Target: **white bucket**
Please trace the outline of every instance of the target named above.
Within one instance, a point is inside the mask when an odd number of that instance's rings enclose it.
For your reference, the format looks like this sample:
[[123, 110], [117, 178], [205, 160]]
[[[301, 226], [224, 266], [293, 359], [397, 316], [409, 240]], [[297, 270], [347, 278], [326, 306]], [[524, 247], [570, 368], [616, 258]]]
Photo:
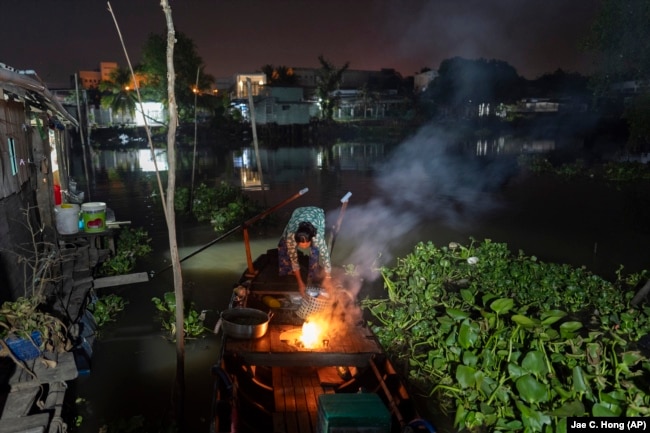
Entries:
[[84, 231], [93, 233], [106, 231], [106, 203], [102, 202], [88, 202], [81, 205], [82, 216], [83, 214]]
[[78, 204], [72, 204], [64, 203], [60, 205], [56, 205], [55, 210], [55, 218], [57, 231], [61, 234], [74, 234], [78, 233], [79, 227], [79, 211], [80, 209]]

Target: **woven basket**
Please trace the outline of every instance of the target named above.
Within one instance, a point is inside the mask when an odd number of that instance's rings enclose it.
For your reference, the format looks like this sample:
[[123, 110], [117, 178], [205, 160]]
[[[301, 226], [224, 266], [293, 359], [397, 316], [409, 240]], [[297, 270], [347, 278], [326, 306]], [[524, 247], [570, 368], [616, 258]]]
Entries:
[[327, 307], [331, 305], [331, 299], [322, 296], [316, 297], [307, 296], [309, 297], [303, 298], [300, 306], [296, 312], [297, 316], [303, 319], [306, 319], [313, 314], [315, 314], [324, 311]]

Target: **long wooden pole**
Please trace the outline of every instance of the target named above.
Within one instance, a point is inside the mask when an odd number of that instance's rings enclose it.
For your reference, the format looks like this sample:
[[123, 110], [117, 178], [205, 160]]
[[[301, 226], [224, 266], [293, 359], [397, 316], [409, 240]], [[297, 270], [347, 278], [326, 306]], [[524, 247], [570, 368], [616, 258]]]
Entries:
[[[76, 73], [74, 75], [75, 79], [76, 101], [77, 105], [77, 109], [79, 120], [80, 135], [81, 141], [83, 160], [84, 167], [86, 179], [86, 183], [87, 201], [91, 201], [90, 188], [90, 180], [88, 170], [88, 166], [86, 152], [86, 147], [83, 128], [84, 122], [82, 122], [82, 117], [80, 105], [79, 96], [78, 77]], [[68, 180], [68, 189], [69, 187], [69, 178]]]
[[[199, 248], [190, 254], [180, 259], [180, 263], [192, 257], [239, 230], [250, 226], [257, 221], [267, 216], [276, 210], [308, 192], [308, 188], [304, 188], [292, 196], [239, 225]], [[150, 275], [152, 277], [172, 267], [172, 264], [167, 266], [156, 273], [151, 270]], [[251, 257], [250, 246], [247, 241], [245, 245], [247, 256], [249, 259]], [[249, 261], [249, 271], [252, 267], [252, 258]]]
[[255, 110], [252, 92], [252, 85], [250, 77], [246, 78], [247, 85], [249, 104], [249, 110], [251, 122], [253, 139], [258, 172], [260, 181], [261, 189], [264, 195], [264, 185], [262, 169], [257, 135]]
[[342, 204], [339, 213], [336, 224], [333, 228], [328, 247], [331, 256], [334, 244], [342, 223], [343, 217], [345, 213], [349, 200], [352, 194], [351, 192], [347, 192], [340, 200]]
[[[148, 144], [155, 170], [158, 188], [159, 188], [160, 197], [164, 199], [166, 195], [162, 182], [158, 167], [156, 155], [150, 128], [148, 124], [140, 91], [137, 79], [121, 33], [117, 20], [110, 4], [110, 2], [107, 2], [109, 12], [111, 13], [127, 62], [134, 83], [134, 87], [143, 117], [144, 126], [148, 141]], [[163, 204], [163, 209], [166, 221], [167, 221], [167, 208]], [[166, 0], [161, 0], [161, 6], [164, 8], [168, 3], [162, 3]], [[172, 166], [169, 166], [169, 170], [171, 170]], [[175, 124], [172, 128], [176, 128]]]
[[191, 212], [193, 207], [194, 191], [195, 167], [196, 159], [197, 137], [197, 97], [199, 90], [198, 86], [199, 82], [200, 64], [197, 68], [196, 79], [194, 91], [194, 142], [193, 155], [192, 172], [190, 192], [190, 198], [189, 209]]
[[390, 408], [393, 413], [397, 419], [402, 428], [405, 424], [404, 419], [393, 397], [375, 363], [372, 359], [369, 359], [369, 363], [389, 403]]

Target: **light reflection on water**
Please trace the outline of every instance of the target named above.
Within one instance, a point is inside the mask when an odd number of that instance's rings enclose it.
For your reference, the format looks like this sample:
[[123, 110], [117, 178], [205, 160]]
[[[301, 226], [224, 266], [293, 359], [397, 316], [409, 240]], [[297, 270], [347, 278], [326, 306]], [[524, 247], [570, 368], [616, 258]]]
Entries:
[[536, 139], [530, 138], [506, 136], [499, 136], [495, 138], [485, 139], [476, 139], [476, 156], [487, 156], [505, 154], [517, 155], [522, 154], [542, 154], [550, 152], [554, 150], [556, 146], [556, 140], [553, 138], [540, 138]]
[[[401, 147], [341, 142], [331, 148], [284, 148], [260, 150], [265, 188], [246, 192], [268, 209], [306, 187], [310, 192], [275, 213], [268, 231], [251, 233], [253, 258], [273, 247], [293, 208], [312, 204], [325, 208], [329, 218], [337, 218], [341, 199], [348, 191], [353, 192], [332, 260], [340, 266], [367, 260], [369, 265], [381, 254], [384, 260], [406, 255], [417, 241], [432, 241], [437, 245], [488, 238], [548, 261], [583, 265], [611, 276], [620, 263], [632, 272], [646, 266], [641, 253], [647, 244], [650, 201], [646, 187], [617, 190], [582, 182], [514, 177], [500, 165], [490, 165], [472, 160], [468, 163], [436, 151], [435, 137], [424, 135]], [[94, 159], [92, 201], [105, 201], [119, 220], [131, 220], [133, 227], [144, 227], [153, 239], [154, 255], [140, 263], [137, 271], [155, 271], [152, 281], [111, 289], [131, 302], [117, 323], [109, 325], [95, 346], [91, 373], [72, 385], [93, 413], [86, 415], [80, 431], [96, 432], [102, 419], [146, 414], [156, 419], [173, 412], [171, 394], [175, 371], [175, 346], [163, 338], [151, 299], [173, 289], [171, 270], [160, 271], [169, 265], [167, 233], [160, 203], [151, 197], [157, 189], [154, 173], [143, 171], [151, 157], [147, 151], [99, 152]], [[245, 249], [239, 232], [182, 262], [186, 294], [199, 310], [209, 310], [207, 327], [214, 325], [218, 311], [226, 307], [233, 285], [246, 267]], [[212, 335], [187, 344], [186, 361], [187, 431], [207, 431], [211, 388], [210, 368], [218, 356], [218, 338]], [[249, 147], [234, 152], [214, 153], [201, 149], [196, 158], [196, 184], [214, 185], [224, 180], [246, 187], [257, 175], [255, 153]], [[208, 224], [197, 224], [185, 216], [176, 217], [180, 258], [185, 258], [218, 236]], [[189, 185], [193, 161], [191, 150], [181, 150], [178, 176], [181, 184]], [[479, 152], [478, 144], [475, 159], [489, 153], [489, 145]], [[77, 162], [73, 167], [81, 173], [83, 167]]]

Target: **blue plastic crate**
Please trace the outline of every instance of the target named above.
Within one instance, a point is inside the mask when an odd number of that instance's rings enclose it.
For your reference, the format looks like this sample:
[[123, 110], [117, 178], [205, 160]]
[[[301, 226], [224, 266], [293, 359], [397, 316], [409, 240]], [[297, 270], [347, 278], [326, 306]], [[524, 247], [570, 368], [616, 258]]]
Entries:
[[9, 349], [16, 358], [22, 361], [28, 361], [39, 357], [42, 353], [40, 347], [42, 340], [40, 331], [32, 331], [31, 336], [33, 342], [28, 338], [12, 336], [5, 339], [5, 341]]

